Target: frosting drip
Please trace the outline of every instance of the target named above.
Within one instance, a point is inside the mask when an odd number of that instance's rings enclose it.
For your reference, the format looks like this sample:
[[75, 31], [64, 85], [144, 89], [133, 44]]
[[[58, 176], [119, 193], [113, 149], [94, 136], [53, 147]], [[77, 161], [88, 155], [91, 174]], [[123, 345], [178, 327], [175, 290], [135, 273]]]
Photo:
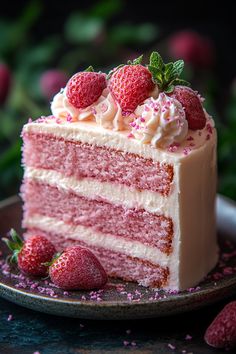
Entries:
[[138, 107], [135, 112], [138, 117], [131, 123], [132, 131], [133, 136], [145, 144], [150, 144], [156, 147], [166, 147], [174, 143], [180, 143], [186, 138], [188, 131], [188, 123], [186, 119], [185, 112], [180, 102], [173, 98], [169, 97], [163, 93], [161, 93], [157, 99], [151, 98], [147, 99], [143, 105]]

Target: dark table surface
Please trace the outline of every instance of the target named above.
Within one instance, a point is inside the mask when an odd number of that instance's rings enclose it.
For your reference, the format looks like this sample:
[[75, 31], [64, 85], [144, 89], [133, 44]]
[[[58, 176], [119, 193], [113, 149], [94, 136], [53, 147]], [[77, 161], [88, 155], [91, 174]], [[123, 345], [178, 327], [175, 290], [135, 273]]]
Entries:
[[[218, 312], [229, 300], [215, 304], [206, 308], [196, 311], [172, 317], [159, 318], [153, 319], [130, 321], [100, 321], [84, 320], [53, 316], [26, 309], [2, 299], [0, 299], [0, 354], [32, 354], [36, 352], [43, 354], [116, 353], [121, 353], [131, 351], [144, 354], [155, 353], [192, 353], [197, 354], [218, 353], [227, 353], [222, 350], [216, 350], [207, 346], [203, 340], [204, 332], [208, 325]], [[186, 335], [192, 336], [192, 340], [185, 340]]]

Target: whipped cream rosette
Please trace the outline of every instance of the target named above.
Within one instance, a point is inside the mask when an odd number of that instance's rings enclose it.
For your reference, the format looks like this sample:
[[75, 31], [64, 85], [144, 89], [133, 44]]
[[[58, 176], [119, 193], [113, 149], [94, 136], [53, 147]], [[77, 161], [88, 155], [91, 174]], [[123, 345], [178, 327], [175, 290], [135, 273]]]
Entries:
[[157, 99], [151, 98], [147, 99], [143, 105], [138, 107], [135, 112], [138, 117], [131, 123], [133, 136], [145, 144], [150, 144], [156, 147], [166, 147], [174, 143], [179, 143], [183, 141], [187, 135], [188, 131], [188, 123], [186, 119], [185, 112], [180, 102], [173, 98], [169, 97], [164, 93], [161, 93]]

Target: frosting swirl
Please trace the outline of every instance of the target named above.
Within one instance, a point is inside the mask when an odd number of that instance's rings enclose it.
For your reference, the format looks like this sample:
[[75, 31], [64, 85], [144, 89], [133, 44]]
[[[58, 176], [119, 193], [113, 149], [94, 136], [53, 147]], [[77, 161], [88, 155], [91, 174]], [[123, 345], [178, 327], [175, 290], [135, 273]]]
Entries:
[[179, 143], [183, 141], [187, 135], [188, 131], [188, 123], [186, 119], [185, 112], [180, 102], [175, 99], [168, 96], [164, 93], [160, 93], [157, 99], [152, 98], [147, 99], [142, 106], [137, 107], [135, 112], [138, 117], [131, 123], [132, 131], [133, 136], [145, 144], [150, 144], [156, 147], [166, 147], [174, 143]]
[[97, 124], [98, 124], [107, 129], [122, 130], [124, 129], [124, 120], [122, 114], [121, 108], [114, 100], [111, 94], [109, 92], [108, 96], [101, 100], [98, 104], [94, 105], [94, 116]]
[[121, 108], [118, 103], [116, 103], [114, 99], [107, 89], [105, 89], [99, 99], [93, 104], [89, 106], [84, 109], [78, 109], [72, 105], [70, 103], [65, 93], [65, 90], [61, 90], [58, 94], [55, 95], [51, 104], [51, 110], [53, 115], [57, 118], [73, 122], [77, 121], [86, 120], [95, 120], [97, 124], [107, 129], [121, 130], [126, 129], [131, 119], [130, 117], [123, 117], [122, 114]]

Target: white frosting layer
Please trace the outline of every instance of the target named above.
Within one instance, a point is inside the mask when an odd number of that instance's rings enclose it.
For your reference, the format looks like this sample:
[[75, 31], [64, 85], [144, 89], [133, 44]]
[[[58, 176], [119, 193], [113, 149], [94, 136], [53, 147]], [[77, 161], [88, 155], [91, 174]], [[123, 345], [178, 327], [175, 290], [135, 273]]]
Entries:
[[185, 112], [180, 102], [173, 98], [169, 97], [164, 93], [160, 93], [159, 97], [156, 100], [152, 98], [147, 99], [143, 105], [138, 107], [135, 112], [138, 117], [132, 124], [131, 122], [133, 136], [145, 144], [149, 144], [149, 143], [155, 147], [167, 147], [174, 143], [180, 143], [186, 138], [188, 131], [188, 123], [185, 116]]
[[49, 170], [26, 167], [24, 177], [33, 180], [55, 186], [67, 192], [71, 191], [79, 195], [93, 199], [97, 197], [104, 199], [113, 204], [122, 205], [128, 208], [135, 208], [144, 209], [149, 212], [173, 217], [175, 213], [175, 202], [174, 204], [175, 193], [173, 193], [168, 198], [152, 191], [132, 189], [124, 185], [108, 182], [103, 182], [93, 179], [85, 178], [78, 180], [74, 177], [67, 177], [60, 173], [53, 170]]
[[120, 252], [128, 256], [135, 257], [149, 261], [154, 264], [160, 264], [163, 266], [167, 266], [169, 262], [169, 258], [155, 247], [147, 246], [137, 241], [131, 240], [133, 241], [127, 240], [121, 237], [116, 237], [111, 235], [107, 235], [93, 230], [92, 228], [81, 226], [77, 226], [70, 224], [66, 224], [62, 221], [55, 218], [35, 214], [34, 216], [27, 218], [24, 222], [24, 226], [30, 228], [38, 228], [44, 231], [49, 232], [62, 234], [66, 238], [78, 240], [82, 241], [89, 245], [93, 246], [100, 247], [117, 252]]

